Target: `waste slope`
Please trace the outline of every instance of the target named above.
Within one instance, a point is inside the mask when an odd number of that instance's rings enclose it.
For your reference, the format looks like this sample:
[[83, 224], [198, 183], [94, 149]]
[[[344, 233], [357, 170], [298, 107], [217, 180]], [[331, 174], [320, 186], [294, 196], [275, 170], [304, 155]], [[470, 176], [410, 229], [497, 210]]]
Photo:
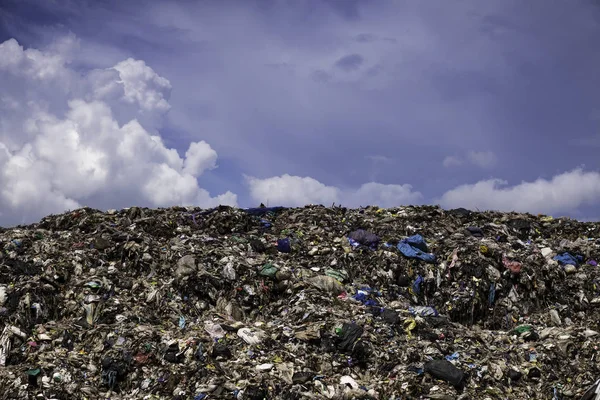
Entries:
[[87, 208], [44, 218], [37, 224], [0, 230], [0, 399], [420, 399], [598, 399], [600, 299], [600, 224], [526, 214], [448, 210], [430, 206], [385, 209], [308, 206], [303, 208], [173, 208], [161, 209], [133, 208], [104, 212]]

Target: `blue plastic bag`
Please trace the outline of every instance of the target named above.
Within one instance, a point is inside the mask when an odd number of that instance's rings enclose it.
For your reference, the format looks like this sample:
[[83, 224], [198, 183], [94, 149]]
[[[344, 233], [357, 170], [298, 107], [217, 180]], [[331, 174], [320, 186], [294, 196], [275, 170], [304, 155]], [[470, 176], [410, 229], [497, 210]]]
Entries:
[[554, 256], [554, 260], [559, 262], [561, 265], [565, 265], [569, 264], [577, 266], [582, 260], [582, 256], [574, 256], [568, 252], [564, 252], [564, 253]]
[[285, 253], [290, 253], [291, 251], [291, 247], [290, 240], [287, 238], [283, 238], [285, 239], [278, 239], [277, 244], [277, 248], [280, 252]]
[[399, 242], [397, 246], [398, 250], [405, 256], [409, 258], [416, 258], [429, 263], [434, 263], [436, 259], [434, 254], [427, 253], [428, 249], [424, 239], [419, 235], [414, 235]]

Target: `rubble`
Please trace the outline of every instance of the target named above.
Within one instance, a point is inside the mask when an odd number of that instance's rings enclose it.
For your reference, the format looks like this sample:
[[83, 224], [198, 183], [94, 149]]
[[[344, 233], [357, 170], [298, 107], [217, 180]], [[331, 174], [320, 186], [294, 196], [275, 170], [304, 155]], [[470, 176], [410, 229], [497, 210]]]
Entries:
[[0, 230], [0, 391], [2, 399], [417, 399], [599, 399], [598, 333], [600, 329], [600, 276], [596, 260], [600, 257], [600, 224], [526, 214], [445, 210], [434, 206], [348, 209], [340, 207], [269, 208], [237, 209], [223, 206], [208, 210], [178, 207], [163, 209], [132, 208], [105, 212], [88, 208], [43, 218], [39, 223]]

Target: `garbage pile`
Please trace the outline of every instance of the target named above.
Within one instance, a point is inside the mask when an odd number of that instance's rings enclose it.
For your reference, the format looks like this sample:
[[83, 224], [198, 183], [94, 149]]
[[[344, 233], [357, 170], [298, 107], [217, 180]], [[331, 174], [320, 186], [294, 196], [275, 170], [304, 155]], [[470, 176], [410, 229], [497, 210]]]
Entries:
[[0, 398], [5, 399], [387, 399], [600, 399], [599, 325], [600, 321], [600, 224], [526, 214], [441, 209], [434, 206], [348, 209], [340, 207], [269, 208], [239, 209], [224, 206], [207, 210], [179, 207], [164, 209], [133, 208], [104, 212], [88, 208], [46, 217], [32, 225], [0, 230]]

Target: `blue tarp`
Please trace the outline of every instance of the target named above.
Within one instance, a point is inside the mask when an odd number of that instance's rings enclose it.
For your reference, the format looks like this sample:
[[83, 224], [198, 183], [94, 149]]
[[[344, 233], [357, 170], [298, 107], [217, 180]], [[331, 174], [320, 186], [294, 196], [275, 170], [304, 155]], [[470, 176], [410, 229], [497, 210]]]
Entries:
[[565, 265], [570, 264], [575, 266], [579, 265], [582, 260], [583, 262], [583, 257], [579, 255], [575, 256], [567, 252], [561, 254], [559, 254], [554, 257], [554, 260], [559, 262], [561, 265]]
[[426, 262], [432, 263], [435, 262], [435, 255], [427, 252], [428, 250], [425, 241], [421, 235], [414, 235], [399, 242], [397, 246], [398, 250], [405, 256], [411, 258], [416, 258]]

